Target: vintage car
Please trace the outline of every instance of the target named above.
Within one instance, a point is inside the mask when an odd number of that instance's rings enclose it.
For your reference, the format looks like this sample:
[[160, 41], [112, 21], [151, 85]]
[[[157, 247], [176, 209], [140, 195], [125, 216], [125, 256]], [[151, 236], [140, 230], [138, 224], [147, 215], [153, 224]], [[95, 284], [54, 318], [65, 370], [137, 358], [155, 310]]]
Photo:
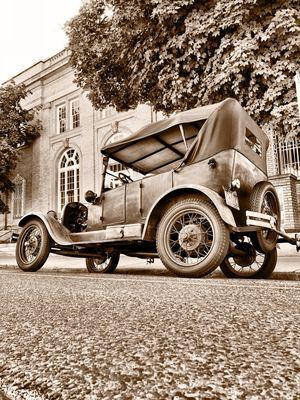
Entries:
[[[192, 277], [201, 277], [210, 273], [220, 266], [226, 277], [241, 278], [267, 278], [276, 267], [278, 234], [285, 236], [280, 230], [280, 208], [276, 191], [267, 178], [266, 157], [268, 138], [236, 100], [230, 98], [218, 103], [178, 113], [171, 117], [148, 125], [124, 140], [110, 144], [102, 149], [103, 167], [101, 192], [97, 194], [90, 190], [85, 195], [86, 204], [72, 202], [66, 205], [59, 220], [56, 212], [50, 211], [45, 215], [39, 212], [27, 214], [18, 223], [23, 228], [17, 240], [16, 257], [19, 267], [25, 271], [37, 271], [45, 263], [50, 252], [67, 256], [86, 258], [88, 271], [113, 272], [118, 264], [120, 254], [149, 259], [159, 257], [165, 267], [179, 276]], [[141, 174], [142, 178], [134, 181], [126, 173], [119, 173], [120, 186], [109, 190], [104, 185], [109, 158]]]

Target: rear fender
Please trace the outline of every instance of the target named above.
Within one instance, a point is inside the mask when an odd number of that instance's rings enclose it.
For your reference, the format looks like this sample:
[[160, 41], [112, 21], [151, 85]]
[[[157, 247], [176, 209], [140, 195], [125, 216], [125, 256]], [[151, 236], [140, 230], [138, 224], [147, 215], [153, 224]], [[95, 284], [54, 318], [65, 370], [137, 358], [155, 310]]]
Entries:
[[142, 239], [149, 240], [152, 235], [151, 234], [152, 228], [151, 223], [157, 214], [157, 213], [162, 206], [177, 195], [188, 194], [194, 193], [197, 194], [203, 194], [207, 196], [212, 202], [218, 211], [223, 221], [228, 225], [233, 227], [237, 226], [232, 212], [225, 202], [225, 200], [217, 193], [211, 189], [204, 186], [198, 185], [180, 185], [167, 191], [163, 195], [159, 197], [150, 210], [147, 216], [144, 227]]
[[37, 219], [41, 220], [44, 224], [49, 234], [53, 241], [60, 245], [69, 245], [73, 243], [70, 237], [70, 232], [56, 219], [52, 215], [48, 214], [45, 215], [41, 213], [37, 212], [38, 213], [28, 213], [20, 220], [18, 225], [21, 227], [25, 226], [26, 223], [32, 220]]

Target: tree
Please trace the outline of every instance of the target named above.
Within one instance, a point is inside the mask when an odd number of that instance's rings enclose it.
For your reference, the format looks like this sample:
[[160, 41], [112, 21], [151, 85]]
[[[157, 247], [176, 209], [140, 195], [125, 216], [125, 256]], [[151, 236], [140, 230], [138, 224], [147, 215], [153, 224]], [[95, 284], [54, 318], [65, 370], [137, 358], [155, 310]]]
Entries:
[[[294, 76], [299, 67], [299, 4], [297, 0], [140, 0], [132, 2], [125, 0], [89, 0], [81, 8], [79, 14], [68, 23], [66, 28], [69, 39], [69, 46], [77, 84], [89, 92], [89, 97], [95, 108], [103, 108], [109, 105], [115, 106], [118, 111], [136, 107], [138, 103], [150, 103], [154, 108], [168, 114], [173, 112], [220, 101], [227, 97], [234, 97], [240, 102], [260, 125], [272, 128], [280, 135], [296, 135], [298, 126], [298, 115]], [[112, 15], [108, 16], [106, 11], [109, 6], [113, 9]]]
[[[18, 85], [11, 83], [6, 86], [0, 87], [0, 193], [13, 190], [13, 184], [10, 178], [11, 173], [16, 166], [21, 153], [20, 150], [23, 145], [30, 144], [35, 138], [39, 136], [41, 129], [41, 125], [39, 121], [35, 119], [35, 111], [26, 109], [22, 107], [21, 102], [26, 98], [29, 93], [24, 84]], [[8, 212], [7, 205], [2, 201], [0, 204], [0, 213]]]

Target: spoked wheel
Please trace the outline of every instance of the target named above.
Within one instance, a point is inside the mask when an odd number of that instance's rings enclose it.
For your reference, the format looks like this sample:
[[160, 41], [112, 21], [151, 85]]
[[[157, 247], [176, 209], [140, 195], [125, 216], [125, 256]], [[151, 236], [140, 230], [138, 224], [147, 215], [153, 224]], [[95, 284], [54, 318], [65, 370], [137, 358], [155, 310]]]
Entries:
[[[280, 206], [278, 198], [276, 191], [274, 187], [271, 183], [267, 182], [259, 182], [254, 188], [250, 198], [250, 207], [252, 211], [254, 211], [270, 215], [274, 217], [276, 221], [276, 226], [278, 230], [280, 227]], [[276, 247], [278, 235], [275, 231], [268, 229], [264, 229], [253, 234], [252, 239], [253, 244], [257, 250], [264, 253], [272, 250]]]
[[51, 240], [47, 230], [43, 222], [39, 220], [30, 220], [24, 227], [18, 239], [16, 247], [16, 260], [18, 265], [23, 271], [30, 272], [35, 272], [43, 266], [47, 259], [50, 251], [51, 245]]
[[97, 258], [87, 258], [86, 261], [86, 265], [88, 272], [93, 273], [111, 273], [115, 270], [117, 266], [119, 261], [120, 255], [117, 251], [112, 253], [106, 253], [103, 257]]
[[201, 199], [194, 196], [190, 196], [172, 206], [163, 217], [158, 227], [157, 232], [156, 244], [158, 253], [161, 260], [166, 267], [174, 273], [180, 276], [193, 277], [200, 277], [210, 273], [219, 265], [224, 258], [227, 252], [229, 244], [229, 234], [227, 228], [213, 205]]
[[250, 238], [244, 237], [240, 242], [236, 244], [236, 249], [243, 251], [245, 255], [235, 254], [231, 254], [224, 259], [220, 266], [221, 269], [225, 276], [229, 278], [254, 279], [263, 279], [269, 277], [275, 269], [277, 261], [277, 250], [276, 248], [267, 253], [263, 253], [256, 250], [251, 242]]

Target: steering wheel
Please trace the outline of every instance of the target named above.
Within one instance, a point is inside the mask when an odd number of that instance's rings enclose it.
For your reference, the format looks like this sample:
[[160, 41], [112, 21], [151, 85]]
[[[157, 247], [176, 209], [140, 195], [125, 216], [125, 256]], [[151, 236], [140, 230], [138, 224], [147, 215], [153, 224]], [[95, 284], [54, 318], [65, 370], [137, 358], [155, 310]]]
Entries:
[[133, 182], [133, 179], [129, 176], [121, 172], [119, 172], [118, 175], [118, 177], [124, 184]]

